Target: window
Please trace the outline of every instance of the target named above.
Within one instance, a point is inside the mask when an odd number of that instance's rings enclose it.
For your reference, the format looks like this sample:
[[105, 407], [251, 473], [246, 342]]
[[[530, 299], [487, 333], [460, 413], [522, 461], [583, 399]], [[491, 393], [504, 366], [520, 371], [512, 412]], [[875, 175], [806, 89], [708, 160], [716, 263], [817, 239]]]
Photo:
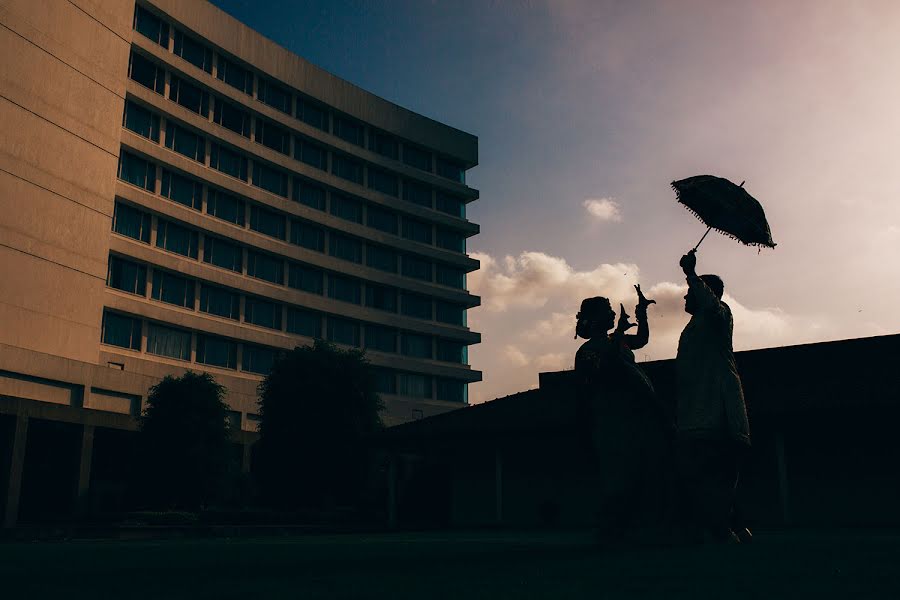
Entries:
[[465, 273], [463, 270], [445, 265], [437, 264], [436, 267], [436, 280], [439, 284], [459, 289], [465, 289], [466, 281]]
[[406, 164], [419, 169], [430, 172], [432, 160], [431, 153], [427, 151], [411, 145], [405, 144], [403, 148], [403, 162]]
[[155, 142], [159, 142], [160, 117], [143, 107], [130, 101], [126, 101], [123, 119], [123, 126], [136, 133]]
[[367, 225], [372, 228], [388, 233], [396, 235], [398, 232], [398, 218], [397, 214], [387, 210], [384, 210], [373, 205], [367, 206]]
[[363, 221], [363, 207], [362, 202], [354, 198], [337, 194], [332, 194], [330, 206], [330, 212], [334, 215], [346, 220], [361, 224]]
[[174, 201], [195, 209], [200, 211], [202, 204], [202, 184], [189, 178], [164, 169], [162, 173], [161, 195]]
[[132, 184], [153, 192], [155, 185], [155, 166], [150, 162], [124, 151], [119, 156], [118, 171], [118, 178]]
[[428, 223], [404, 217], [402, 224], [402, 237], [425, 244], [432, 244], [432, 226]]
[[242, 370], [247, 372], [266, 375], [270, 372], [276, 358], [277, 354], [275, 350], [254, 345], [244, 344], [243, 348], [242, 363]]
[[302, 121], [312, 126], [324, 131], [328, 132], [328, 115], [325, 110], [305, 100], [297, 97], [297, 118]]
[[458, 252], [465, 253], [465, 236], [456, 231], [445, 229], [438, 227], [436, 230], [436, 244], [438, 247]]
[[467, 388], [466, 383], [456, 380], [436, 378], [437, 400], [461, 403], [466, 403], [467, 399]]
[[393, 288], [366, 283], [366, 306], [380, 310], [395, 313], [397, 312], [398, 296], [397, 290]]
[[332, 173], [339, 177], [361, 185], [363, 184], [363, 166], [360, 162], [338, 154], [334, 154], [332, 160]]
[[367, 266], [390, 273], [397, 273], [398, 254], [394, 251], [386, 247], [369, 244], [367, 244], [366, 251], [366, 262]]
[[467, 349], [465, 344], [454, 341], [438, 339], [437, 344], [437, 359], [442, 361], [465, 364], [467, 357]]
[[253, 324], [272, 329], [281, 330], [282, 310], [281, 306], [275, 303], [260, 299], [247, 296], [245, 300], [244, 322]]
[[103, 314], [102, 324], [101, 339], [102, 343], [139, 351], [141, 347], [141, 323], [140, 319], [132, 318], [105, 310]]
[[329, 274], [328, 291], [328, 296], [334, 299], [355, 304], [361, 304], [361, 286], [358, 280], [333, 274]]
[[399, 373], [397, 377], [398, 383], [398, 394], [404, 396], [429, 399], [432, 397], [432, 380], [430, 376], [407, 373]]
[[319, 252], [324, 252], [325, 236], [325, 231], [322, 229], [304, 221], [296, 220], [292, 220], [290, 231], [291, 243], [312, 250]]
[[404, 191], [403, 196], [404, 200], [408, 201], [427, 208], [432, 208], [432, 191], [429, 186], [410, 180], [404, 180]]
[[399, 197], [399, 182], [397, 176], [379, 169], [369, 168], [369, 187], [384, 194], [395, 197]]
[[458, 217], [463, 218], [466, 218], [465, 204], [462, 200], [454, 196], [440, 192], [438, 192], [436, 196], [436, 210]]
[[326, 194], [324, 189], [308, 182], [295, 176], [294, 179], [294, 188], [293, 199], [300, 203], [315, 209], [324, 211], [326, 202]]
[[321, 170], [327, 170], [327, 153], [326, 149], [302, 138], [295, 137], [294, 152], [294, 158], [304, 163]]
[[217, 78], [223, 81], [227, 84], [249, 95], [252, 95], [253, 81], [253, 76], [251, 72], [231, 61], [219, 55], [217, 65]]
[[204, 241], [204, 262], [240, 273], [243, 269], [242, 248], [237, 245], [224, 240], [206, 235]]
[[255, 141], [269, 148], [286, 155], [290, 155], [290, 135], [287, 130], [270, 122], [257, 118], [256, 122]]
[[166, 137], [165, 142], [166, 147], [193, 160], [203, 163], [205, 158], [205, 142], [204, 138], [184, 128], [177, 125], [171, 121], [167, 121]]
[[259, 162], [254, 161], [252, 184], [255, 186], [280, 196], [287, 197], [288, 183], [288, 179], [287, 175], [278, 170]]
[[156, 246], [175, 253], [196, 259], [198, 255], [198, 233], [169, 221], [158, 219]]
[[205, 335], [198, 335], [197, 342], [197, 355], [196, 359], [198, 363], [221, 367], [231, 369], [236, 369], [237, 365], [237, 344], [226, 339]]
[[351, 346], [359, 346], [359, 340], [360, 336], [359, 325], [355, 322], [337, 317], [329, 316], [328, 321], [328, 340], [334, 342]]
[[432, 338], [428, 336], [419, 335], [408, 333], [403, 333], [401, 340], [401, 352], [403, 355], [421, 358], [431, 359], [433, 355], [432, 350]]
[[284, 281], [284, 262], [279, 258], [270, 255], [252, 251], [248, 251], [248, 267], [247, 272], [249, 276], [268, 281], [275, 284], [282, 285]]
[[205, 91], [194, 85], [178, 77], [170, 75], [169, 99], [184, 107], [192, 112], [208, 117], [209, 113], [209, 94]]
[[106, 283], [110, 287], [134, 294], [144, 296], [146, 292], [146, 267], [142, 265], [114, 256], [110, 256], [108, 262], [108, 270]]
[[365, 348], [390, 353], [396, 353], [397, 349], [397, 333], [395, 329], [374, 325], [367, 325], [365, 329]]
[[176, 29], [174, 36], [174, 44], [173, 51], [175, 55], [179, 56], [185, 60], [208, 73], [212, 73], [212, 51], [196, 40], [186, 35], [181, 31]]
[[151, 295], [153, 299], [193, 310], [194, 306], [195, 290], [195, 284], [192, 280], [164, 271], [154, 268], [153, 277], [152, 293]]
[[364, 148], [365, 138], [364, 127], [360, 124], [345, 118], [334, 117], [334, 135], [346, 141]]
[[291, 106], [291, 95], [289, 91], [260, 76], [258, 82], [257, 99], [262, 102], [280, 111], [290, 115], [292, 111]]
[[402, 315], [428, 320], [432, 320], [432, 302], [429, 297], [408, 293], [402, 294], [401, 311]]
[[331, 233], [329, 244], [329, 252], [331, 256], [356, 263], [362, 263], [362, 242], [358, 239], [342, 235], [335, 233]]
[[237, 225], [243, 226], [245, 221], [245, 206], [243, 200], [221, 191], [209, 188], [208, 192], [207, 205], [207, 210], [208, 214]]
[[378, 368], [374, 368], [375, 376], [376, 390], [378, 393], [391, 394], [396, 394], [397, 390], [396, 373], [388, 369]]
[[200, 311], [210, 314], [230, 319], [239, 320], [240, 304], [240, 296], [223, 288], [202, 284], [200, 294]]
[[243, 181], [247, 181], [248, 172], [247, 159], [236, 152], [218, 144], [211, 144], [210, 162], [210, 166], [214, 169]]
[[432, 281], [432, 266], [430, 262], [411, 255], [403, 255], [402, 264], [402, 274], [405, 276], [425, 281]]
[[247, 138], [250, 137], [251, 118], [249, 113], [230, 103], [216, 97], [214, 104], [213, 118], [214, 122], [226, 128]]
[[312, 338], [319, 339], [322, 337], [322, 318], [320, 314], [311, 311], [300, 309], [291, 308], [288, 310], [287, 327], [288, 332]]
[[435, 305], [436, 319], [438, 322], [461, 326], [466, 326], [466, 307], [461, 305], [454, 304], [441, 301], [436, 301]]
[[465, 169], [457, 163], [449, 160], [438, 157], [436, 160], [436, 173], [440, 176], [459, 183], [465, 183]]
[[165, 71], [154, 63], [141, 55], [132, 52], [130, 56], [129, 65], [129, 78], [159, 94], [164, 94], [165, 78]]
[[150, 242], [151, 216], [128, 205], [116, 202], [114, 208], [114, 213], [112, 223], [112, 230], [117, 233], [121, 234], [146, 243]]
[[382, 132], [374, 131], [370, 131], [370, 149], [378, 154], [397, 161], [399, 154], [399, 144], [396, 139]]
[[289, 271], [289, 280], [288, 285], [292, 288], [322, 296], [324, 289], [324, 275], [322, 271], [317, 269], [296, 263], [291, 263]]
[[147, 353], [186, 361], [190, 361], [191, 349], [191, 336], [190, 332], [185, 331], [151, 323], [148, 323], [147, 332]]
[[155, 15], [139, 5], [135, 5], [135, 12], [133, 26], [135, 30], [164, 48], [168, 49], [169, 33], [168, 24]]
[[267, 209], [252, 203], [250, 215], [250, 229], [281, 240], [285, 239], [285, 218], [280, 213]]

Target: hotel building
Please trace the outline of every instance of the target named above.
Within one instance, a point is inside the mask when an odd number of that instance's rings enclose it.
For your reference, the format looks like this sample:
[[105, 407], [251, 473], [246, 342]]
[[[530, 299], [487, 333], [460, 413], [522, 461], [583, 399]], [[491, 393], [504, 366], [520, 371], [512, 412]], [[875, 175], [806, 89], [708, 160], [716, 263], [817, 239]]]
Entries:
[[377, 372], [388, 425], [464, 406], [468, 386], [482, 375], [468, 366], [466, 347], [481, 340], [466, 324], [466, 311], [480, 301], [466, 291], [466, 274], [479, 267], [466, 253], [466, 240], [480, 229], [466, 218], [466, 207], [479, 193], [465, 184], [465, 171], [477, 164], [477, 138], [390, 103], [308, 63], [206, 2], [175, 0], [5, 0], [0, 3], [0, 37], [4, 59], [0, 68], [0, 411], [0, 440], [8, 440], [4, 472], [9, 492], [4, 513], [8, 521], [22, 480], [21, 458], [35, 445], [27, 433], [45, 420], [77, 426], [80, 446], [79, 495], [89, 485], [94, 437], [101, 429], [133, 429], [149, 388], [163, 376], [192, 370], [209, 371], [227, 388], [233, 426], [247, 449], [257, 428], [256, 387], [278, 352], [322, 338], [341, 346], [363, 348]]

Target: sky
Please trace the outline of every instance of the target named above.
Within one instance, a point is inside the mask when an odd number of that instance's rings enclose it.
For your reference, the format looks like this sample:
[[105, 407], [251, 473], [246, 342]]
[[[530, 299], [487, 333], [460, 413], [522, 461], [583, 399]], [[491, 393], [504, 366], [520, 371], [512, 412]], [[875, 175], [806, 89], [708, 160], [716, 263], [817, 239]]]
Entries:
[[764, 205], [777, 248], [760, 252], [712, 232], [698, 252], [698, 271], [721, 274], [735, 319], [736, 350], [900, 333], [900, 4], [891, 0], [698, 1], [506, 0], [359, 1], [215, 0], [216, 4], [246, 24], [318, 66], [395, 103], [479, 137], [479, 165], [467, 173], [467, 184], [480, 190], [480, 199], [468, 206], [468, 219], [481, 225], [481, 233], [468, 241], [468, 251], [482, 266], [468, 277], [469, 290], [482, 297], [482, 306], [469, 312], [469, 327], [482, 333], [482, 343], [469, 349], [470, 364], [483, 372], [483, 382], [469, 386], [470, 403], [481, 402], [536, 386], [539, 372], [571, 368], [580, 340], [574, 340], [575, 313], [583, 297], [602, 295], [633, 310], [635, 282], [658, 303], [649, 309], [651, 342], [637, 353], [638, 361], [671, 358], [688, 317], [683, 311], [684, 279], [677, 260], [701, 238], [706, 228], [676, 201], [669, 182], [698, 174], [719, 175], [740, 183]]

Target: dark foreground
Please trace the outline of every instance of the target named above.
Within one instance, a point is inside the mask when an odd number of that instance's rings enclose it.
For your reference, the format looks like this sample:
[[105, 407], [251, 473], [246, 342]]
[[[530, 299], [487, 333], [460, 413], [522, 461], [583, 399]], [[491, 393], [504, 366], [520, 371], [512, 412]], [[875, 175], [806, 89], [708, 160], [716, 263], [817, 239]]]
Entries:
[[900, 598], [900, 532], [807, 532], [758, 532], [753, 544], [741, 546], [709, 546], [608, 551], [596, 548], [587, 534], [530, 532], [416, 533], [221, 540], [87, 541], [0, 544], [0, 596], [7, 598], [456, 598], [740, 598]]

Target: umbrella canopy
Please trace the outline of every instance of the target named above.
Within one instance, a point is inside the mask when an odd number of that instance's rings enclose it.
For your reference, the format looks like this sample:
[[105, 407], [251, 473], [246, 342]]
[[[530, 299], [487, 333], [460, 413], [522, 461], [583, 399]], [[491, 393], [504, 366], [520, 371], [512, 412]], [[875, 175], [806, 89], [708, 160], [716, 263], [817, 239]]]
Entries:
[[699, 175], [676, 181], [671, 184], [676, 193], [677, 199], [701, 220], [706, 225], [747, 245], [756, 246], [775, 247], [763, 208], [743, 187], [743, 183], [739, 186], [726, 179], [709, 175]]

